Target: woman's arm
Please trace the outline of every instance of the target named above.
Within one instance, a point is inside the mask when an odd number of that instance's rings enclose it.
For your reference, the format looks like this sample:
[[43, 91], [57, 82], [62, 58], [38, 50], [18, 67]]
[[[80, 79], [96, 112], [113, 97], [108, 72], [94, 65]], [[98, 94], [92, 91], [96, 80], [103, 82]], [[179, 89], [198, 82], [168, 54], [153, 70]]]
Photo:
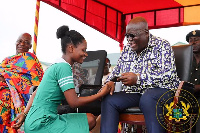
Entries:
[[18, 129], [19, 129], [25, 120], [26, 116], [28, 113], [32, 105], [35, 95], [37, 91], [36, 89], [32, 94], [32, 95], [29, 100], [27, 105], [23, 113], [20, 114], [13, 120], [16, 121], [18, 122], [16, 123], [11, 127], [17, 130]]
[[82, 106], [91, 102], [97, 100], [106, 95], [110, 92], [111, 87], [107, 84], [102, 87], [100, 92], [94, 95], [83, 97], [78, 97], [75, 91], [75, 89], [70, 89], [64, 92], [65, 97], [67, 101], [71, 108], [75, 108], [81, 106]]

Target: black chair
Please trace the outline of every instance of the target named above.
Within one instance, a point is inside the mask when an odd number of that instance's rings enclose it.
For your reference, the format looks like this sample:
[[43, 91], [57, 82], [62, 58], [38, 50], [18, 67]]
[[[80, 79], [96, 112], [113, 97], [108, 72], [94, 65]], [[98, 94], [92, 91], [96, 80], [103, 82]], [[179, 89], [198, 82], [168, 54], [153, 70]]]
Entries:
[[[192, 45], [181, 45], [177, 46], [172, 46], [173, 52], [174, 50], [175, 60], [177, 72], [178, 75], [182, 82], [183, 81], [189, 81], [190, 77], [191, 69], [192, 67], [193, 51]], [[129, 108], [125, 110], [125, 111], [120, 114], [120, 118], [119, 119], [122, 124], [123, 122], [123, 126], [125, 126], [125, 124], [129, 124], [134, 125], [134, 124], [141, 125], [145, 125], [145, 121], [144, 116], [140, 109], [137, 107], [132, 107], [134, 108]]]
[[176, 67], [179, 78], [183, 81], [189, 81], [190, 79], [191, 70], [192, 66], [193, 54], [193, 49], [192, 45], [181, 45], [177, 46], [172, 46], [174, 52], [175, 58]]
[[[107, 54], [108, 53], [104, 50], [101, 50], [97, 51], [88, 51], [88, 56], [81, 65], [83, 69], [87, 71], [88, 77], [88, 82], [81, 85], [79, 89], [79, 96], [88, 96], [94, 94], [95, 94], [101, 89], [102, 83], [103, 74], [104, 70], [105, 62]], [[97, 116], [98, 115], [101, 113], [101, 101], [98, 100], [78, 108], [77, 111], [79, 113], [91, 113]]]
[[[88, 83], [84, 83], [84, 84], [95, 85], [100, 85], [102, 84], [103, 70], [104, 72], [105, 61], [107, 54], [108, 53], [104, 50], [100, 50], [96, 51], [88, 51], [88, 56], [81, 65], [82, 67], [82, 69], [86, 70], [88, 75]], [[91, 80], [95, 81], [93, 82], [89, 81]]]
[[[77, 95], [82, 96], [86, 96], [97, 93], [99, 89], [100, 89], [102, 84], [102, 80], [105, 63], [107, 52], [104, 50], [99, 50], [97, 51], [87, 51], [88, 55], [84, 61], [81, 65], [81, 69], [83, 70], [84, 74], [83, 76], [88, 77], [84, 80], [84, 84], [79, 85], [77, 86], [81, 86], [76, 90]], [[76, 109], [71, 109], [66, 100], [64, 100], [63, 102], [62, 100], [62, 105], [58, 106], [58, 114], [62, 114], [75, 112], [82, 113], [82, 112], [87, 113], [92, 113], [95, 115], [99, 115], [100, 113], [101, 102], [99, 101], [98, 100], [84, 106], [80, 107]], [[79, 76], [81, 75], [73, 75], [75, 76]]]

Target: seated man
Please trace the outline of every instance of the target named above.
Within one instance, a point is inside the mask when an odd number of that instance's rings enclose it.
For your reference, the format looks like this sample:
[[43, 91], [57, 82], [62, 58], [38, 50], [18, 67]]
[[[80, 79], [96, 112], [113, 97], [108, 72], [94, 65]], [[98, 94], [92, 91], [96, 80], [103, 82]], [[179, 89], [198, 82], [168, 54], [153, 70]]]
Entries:
[[[139, 107], [143, 113], [145, 118], [145, 122], [147, 129], [147, 133], [163, 133], [166, 131], [157, 120], [156, 114], [162, 114], [162, 109], [156, 110], [157, 101], [162, 95], [170, 89], [177, 89], [179, 85], [180, 81], [177, 75], [174, 55], [171, 47], [168, 41], [155, 36], [149, 33], [147, 21], [142, 17], [136, 17], [130, 20], [126, 28], [126, 35], [128, 43], [124, 48], [121, 54], [116, 67], [112, 71], [106, 83], [113, 87], [111, 90], [110, 95], [104, 96], [101, 106], [101, 133], [116, 133], [117, 131], [119, 120], [119, 113], [130, 107]], [[117, 81], [122, 81], [122, 91], [113, 94], [114, 89], [114, 82], [111, 81], [114, 76], [118, 76]]]
[[7, 133], [16, 132], [11, 127], [14, 123], [14, 121], [13, 121], [17, 114], [22, 113], [25, 108], [29, 99], [29, 90], [31, 86], [35, 85], [39, 85], [39, 84], [42, 79], [43, 74], [43, 70], [41, 65], [36, 56], [32, 53], [28, 52], [31, 47], [32, 47], [31, 42], [32, 38], [30, 34], [26, 33], [22, 33], [24, 34], [20, 35], [16, 43], [16, 55], [11, 56], [4, 59], [0, 65], [0, 132], [5, 133], [9, 132]]
[[111, 65], [110, 60], [109, 58], [106, 58], [105, 63], [103, 75], [102, 82], [103, 86], [104, 84], [106, 81], [106, 80], [108, 77], [110, 73], [109, 68], [110, 70]]
[[[195, 92], [194, 94], [198, 101], [199, 104], [200, 102], [200, 30], [196, 30], [189, 32], [186, 36], [186, 41], [191, 45], [193, 45], [193, 62], [192, 66], [190, 82], [194, 84], [195, 84]], [[199, 119], [196, 124], [195, 128], [193, 128], [193, 133], [199, 133], [200, 131], [200, 126], [199, 128], [200, 123], [200, 119]], [[195, 130], [197, 131], [194, 131]]]

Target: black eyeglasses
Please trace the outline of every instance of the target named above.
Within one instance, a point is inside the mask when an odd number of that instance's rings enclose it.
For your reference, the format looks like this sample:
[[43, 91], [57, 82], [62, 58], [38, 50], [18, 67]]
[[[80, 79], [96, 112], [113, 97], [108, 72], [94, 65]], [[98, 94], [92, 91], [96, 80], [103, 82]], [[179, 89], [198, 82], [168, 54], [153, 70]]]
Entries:
[[133, 34], [129, 33], [131, 34], [127, 33], [125, 35], [128, 40], [129, 37], [133, 38], [132, 39], [136, 37], [141, 33], [139, 32], [143, 31], [147, 32], [149, 30], [145, 29], [142, 29], [144, 30], [139, 30], [137, 33]]

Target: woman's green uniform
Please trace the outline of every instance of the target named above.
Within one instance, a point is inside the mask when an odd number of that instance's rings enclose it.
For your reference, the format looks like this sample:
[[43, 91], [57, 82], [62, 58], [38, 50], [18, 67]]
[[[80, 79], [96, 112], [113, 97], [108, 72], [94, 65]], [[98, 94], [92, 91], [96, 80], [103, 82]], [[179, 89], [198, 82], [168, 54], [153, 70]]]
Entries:
[[89, 128], [86, 113], [70, 113], [61, 115], [57, 114], [57, 108], [58, 106], [61, 102], [61, 100], [65, 99], [64, 95], [64, 91], [74, 88], [74, 86], [72, 70], [71, 66], [67, 62], [63, 62], [61, 63], [56, 63], [52, 65], [47, 69], [39, 86], [31, 108], [29, 111], [27, 116], [25, 120], [25, 132], [28, 133], [89, 133]]

